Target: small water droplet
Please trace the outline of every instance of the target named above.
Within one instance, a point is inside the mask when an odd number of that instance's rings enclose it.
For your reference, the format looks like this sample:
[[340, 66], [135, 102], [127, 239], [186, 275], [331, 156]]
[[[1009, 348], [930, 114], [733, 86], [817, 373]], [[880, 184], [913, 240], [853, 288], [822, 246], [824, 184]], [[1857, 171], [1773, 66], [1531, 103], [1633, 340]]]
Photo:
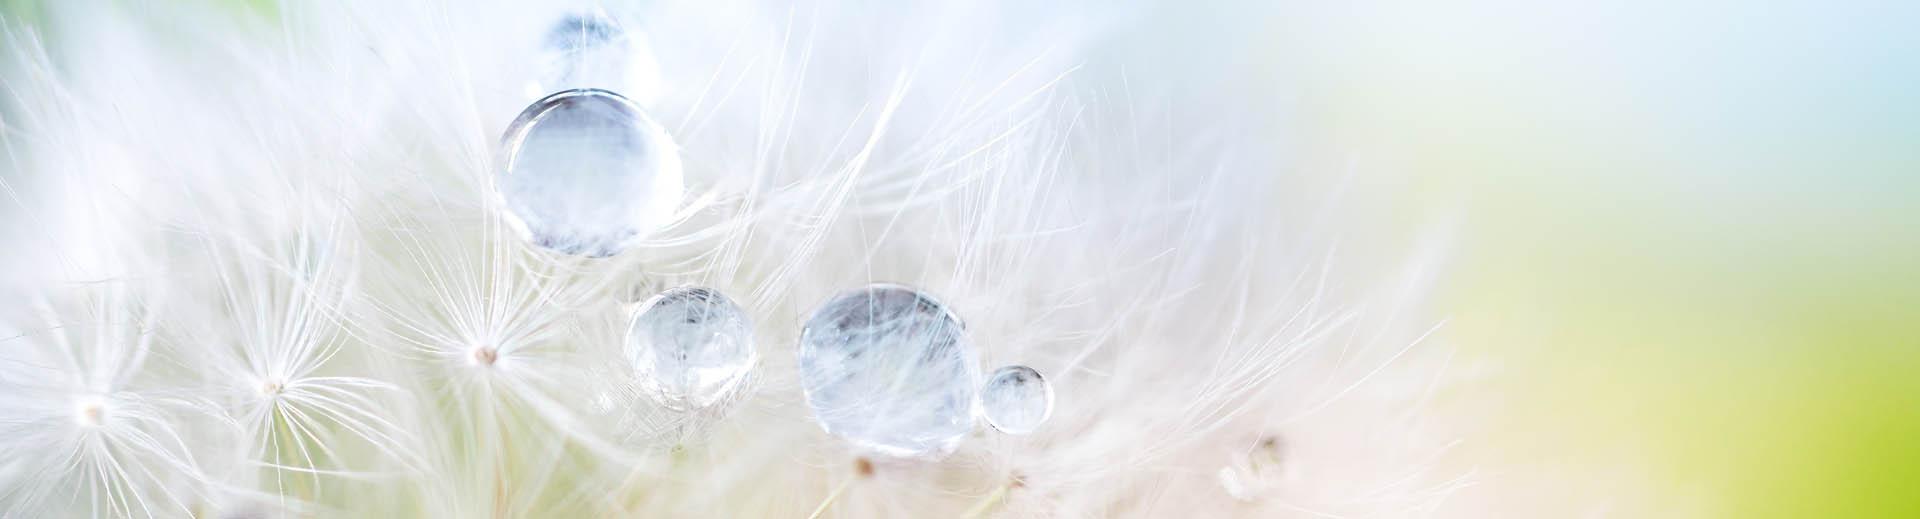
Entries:
[[1033, 432], [1050, 417], [1054, 399], [1054, 394], [1049, 382], [1032, 368], [1017, 365], [1000, 368], [988, 377], [981, 390], [981, 409], [988, 423], [996, 429], [1007, 434], [1022, 435]]
[[662, 404], [676, 410], [707, 407], [731, 394], [751, 370], [756, 360], [750, 320], [736, 304], [715, 290], [697, 287], [683, 287], [668, 290], [643, 303], [629, 323], [626, 342], [627, 353], [642, 387]]
[[557, 92], [530, 105], [509, 127], [502, 141], [507, 155], [496, 187], [512, 223], [531, 243], [563, 253], [603, 258], [623, 251], [639, 239], [668, 224], [683, 195], [683, 178], [677, 148], [665, 130], [645, 116], [637, 105], [616, 93], [595, 88]]
[[973, 427], [975, 385], [978, 375], [978, 362], [959, 319], [928, 295], [908, 287], [883, 283], [840, 293], [816, 309], [804, 325], [798, 355], [801, 383], [809, 404], [824, 429], [860, 447], [892, 456], [937, 457], [950, 453]]
[[538, 76], [530, 86], [536, 96], [560, 90], [576, 88], [598, 88], [618, 92], [645, 106], [662, 91], [658, 64], [642, 32], [636, 29], [630, 30], [610, 16], [598, 12], [569, 14], [561, 17], [546, 33], [540, 45]]

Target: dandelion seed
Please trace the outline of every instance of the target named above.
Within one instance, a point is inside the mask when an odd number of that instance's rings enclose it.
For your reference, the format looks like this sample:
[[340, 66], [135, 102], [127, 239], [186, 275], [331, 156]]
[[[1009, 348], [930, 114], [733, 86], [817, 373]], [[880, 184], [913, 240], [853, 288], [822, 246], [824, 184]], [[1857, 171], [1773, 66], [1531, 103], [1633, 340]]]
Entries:
[[260, 383], [260, 394], [265, 397], [271, 398], [280, 395], [284, 388], [284, 383], [277, 380], [267, 380]]
[[626, 350], [639, 382], [649, 394], [668, 407], [679, 410], [709, 406], [733, 392], [750, 371], [756, 359], [750, 320], [737, 305], [720, 293], [706, 288], [682, 287], [659, 294], [642, 305], [630, 322], [626, 338]]
[[838, 294], [814, 312], [802, 331], [798, 356], [802, 387], [817, 419], [827, 431], [864, 448], [895, 456], [936, 457], [951, 452], [973, 425], [975, 386], [978, 371], [976, 355], [966, 340], [961, 320], [929, 296], [914, 289], [896, 285], [879, 284]]
[[683, 190], [682, 171], [677, 149], [667, 132], [644, 115], [636, 104], [615, 92], [597, 89], [576, 89], [555, 93], [532, 104], [511, 124], [504, 137], [505, 165], [496, 185], [511, 225], [533, 244], [563, 253], [600, 258], [620, 253], [646, 235], [666, 225], [679, 205]]
[[473, 348], [472, 357], [475, 363], [480, 366], [491, 366], [498, 360], [498, 353], [494, 348], [485, 346]]
[[989, 425], [1002, 432], [1015, 435], [1030, 434], [1049, 418], [1052, 410], [1054, 395], [1050, 384], [1037, 371], [1025, 366], [1008, 366], [996, 370], [983, 385], [981, 391], [981, 410]]
[[[1427, 441], [1454, 431], [1420, 425], [1399, 390], [1433, 392], [1402, 329], [1420, 320], [1416, 288], [1373, 287], [1372, 274], [1305, 265], [1325, 238], [1346, 235], [1347, 200], [1319, 200], [1318, 179], [1275, 179], [1267, 109], [1180, 82], [1246, 79], [1108, 46], [1113, 34], [1163, 34], [1158, 25], [1092, 24], [1076, 9], [892, 8], [655, 2], [563, 16], [551, 6], [464, 9], [457, 25], [437, 5], [287, 2], [280, 18], [157, 16], [108, 1], [61, 11], [70, 18], [113, 21], [59, 27], [94, 53], [44, 48], [33, 20], [0, 21], [0, 64], [8, 91], [0, 222], [21, 252], [0, 255], [0, 291], [22, 285], [110, 295], [97, 304], [40, 307], [0, 295], [0, 517], [651, 516], [1118, 516], [1174, 510], [1207, 515], [1405, 516], [1434, 510], [1464, 479], [1432, 483]], [[654, 315], [679, 350], [628, 345], [636, 316], [670, 279], [719, 279], [745, 307], [804, 313], [783, 323], [727, 305], [687, 302], [682, 314], [726, 306], [696, 323]], [[783, 303], [824, 284], [876, 275], [936, 280], [942, 292], [993, 295], [968, 325], [916, 287], [853, 285], [817, 310]], [[1046, 377], [1011, 383], [983, 374], [968, 334], [1008, 338], [1005, 353], [1048, 359]], [[1047, 428], [1070, 442], [977, 441], [955, 462], [930, 464], [973, 435], [976, 418], [1008, 434]], [[1309, 449], [1281, 466], [1253, 427], [1308, 426]], [[685, 404], [637, 405], [632, 348], [652, 353], [652, 397]], [[1050, 422], [1052, 380], [1084, 390], [1072, 424]], [[780, 394], [731, 405], [765, 374], [770, 388], [800, 385], [812, 423]], [[792, 340], [798, 356], [758, 355], [753, 338]], [[1187, 491], [1187, 475], [1215, 476], [1227, 490]], [[644, 38], [658, 37], [671, 68], [661, 77]], [[727, 352], [714, 372], [689, 369], [701, 352]], [[149, 39], [183, 30], [198, 35], [183, 45]], [[1295, 479], [1323, 458], [1340, 470]], [[663, 97], [663, 78], [687, 91]]]
[[107, 405], [105, 401], [97, 397], [85, 397], [76, 406], [76, 422], [83, 427], [91, 428], [100, 426], [105, 422], [107, 414]]
[[[206, 482], [183, 433], [189, 430], [177, 413], [192, 404], [127, 384], [143, 367], [153, 346], [152, 315], [128, 300], [123, 285], [110, 284], [48, 298], [35, 301], [37, 317], [46, 324], [40, 330], [0, 339], [0, 418], [0, 468], [0, 517], [32, 517], [86, 515], [102, 517], [148, 517], [181, 515]], [[0, 328], [17, 329], [5, 322]]]

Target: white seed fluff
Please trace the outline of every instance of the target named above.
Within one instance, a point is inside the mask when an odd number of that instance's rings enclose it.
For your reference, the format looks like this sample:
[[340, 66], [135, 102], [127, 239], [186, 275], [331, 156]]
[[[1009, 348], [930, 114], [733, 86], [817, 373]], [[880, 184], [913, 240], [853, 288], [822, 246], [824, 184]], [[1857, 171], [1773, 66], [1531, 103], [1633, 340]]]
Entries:
[[[1367, 238], [1381, 181], [1363, 159], [1349, 172], [1319, 172], [1320, 156], [1295, 160], [1291, 76], [1267, 73], [1254, 51], [1293, 40], [1234, 8], [1179, 2], [866, 2], [306, 2], [32, 2], [0, 19], [0, 242], [17, 245], [0, 256], [0, 517], [804, 517], [1291, 517], [1487, 516], [1483, 480], [1443, 454], [1474, 435], [1425, 403], [1473, 373], [1436, 334], [1421, 295], [1443, 275], [1444, 239], [1418, 247], [1402, 266]], [[981, 430], [976, 421], [1018, 431], [983, 372], [1014, 361], [1041, 369], [1060, 403], [1025, 437]], [[640, 321], [647, 348], [627, 348], [642, 301], [680, 282], [723, 290], [731, 304], [662, 298]], [[1287, 437], [1286, 464], [1250, 461], [1262, 438]]]

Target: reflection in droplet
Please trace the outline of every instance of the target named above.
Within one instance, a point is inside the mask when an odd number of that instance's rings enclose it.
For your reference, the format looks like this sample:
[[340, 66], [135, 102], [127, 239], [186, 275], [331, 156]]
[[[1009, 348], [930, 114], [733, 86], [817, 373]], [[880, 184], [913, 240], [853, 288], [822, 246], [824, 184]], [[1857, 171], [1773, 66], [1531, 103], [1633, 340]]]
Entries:
[[1037, 371], [1025, 366], [1008, 366], [996, 370], [982, 386], [980, 395], [982, 412], [988, 423], [996, 429], [1008, 434], [1021, 435], [1031, 433], [1049, 418], [1052, 410], [1054, 395], [1051, 386]]
[[682, 171], [677, 149], [670, 136], [628, 100], [612, 92], [594, 89], [560, 91], [532, 104], [509, 127], [504, 138], [505, 164], [496, 185], [513, 226], [536, 245], [564, 253], [600, 257], [619, 253], [644, 236], [666, 225], [680, 202], [683, 188]]
[[904, 286], [879, 284], [840, 293], [815, 310], [804, 326], [798, 352], [801, 384], [817, 420], [827, 431], [863, 448], [894, 456], [937, 457], [950, 453], [973, 427], [975, 383], [978, 378], [978, 362], [959, 319], [928, 295]]
[[669, 290], [644, 303], [629, 324], [626, 342], [627, 353], [642, 388], [668, 408], [682, 410], [706, 407], [730, 395], [750, 373], [757, 356], [753, 346], [752, 325], [743, 311], [728, 298], [709, 288], [683, 287]]

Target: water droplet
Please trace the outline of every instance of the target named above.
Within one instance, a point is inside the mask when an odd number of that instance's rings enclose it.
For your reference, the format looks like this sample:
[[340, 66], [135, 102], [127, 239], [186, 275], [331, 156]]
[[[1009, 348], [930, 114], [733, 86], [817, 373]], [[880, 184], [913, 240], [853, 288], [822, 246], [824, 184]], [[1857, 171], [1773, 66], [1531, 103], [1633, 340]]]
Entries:
[[1050, 417], [1054, 396], [1051, 386], [1037, 371], [1029, 367], [1016, 365], [1000, 368], [990, 375], [981, 390], [981, 409], [988, 423], [996, 429], [1007, 434], [1022, 435], [1033, 432]]
[[950, 453], [973, 427], [975, 385], [978, 375], [978, 362], [959, 319], [928, 295], [904, 286], [878, 284], [840, 293], [816, 309], [805, 324], [800, 341], [798, 356], [801, 383], [809, 404], [824, 429], [863, 448], [894, 456], [937, 457]]
[[756, 360], [751, 324], [745, 313], [732, 301], [710, 288], [682, 287], [668, 290], [643, 303], [629, 323], [626, 342], [626, 350], [642, 388], [665, 406], [678, 410], [706, 407], [731, 394], [751, 370]]
[[530, 105], [509, 127], [503, 140], [506, 152], [505, 166], [496, 186], [512, 223], [532, 243], [563, 253], [600, 257], [618, 254], [639, 239], [669, 222], [682, 197], [682, 172], [678, 152], [670, 136], [628, 100], [612, 92], [594, 89], [560, 91]]
[[618, 92], [645, 106], [662, 90], [658, 65], [644, 36], [639, 30], [630, 30], [611, 17], [598, 13], [578, 13], [563, 16], [548, 31], [541, 42], [538, 75], [530, 87], [539, 95], [565, 89], [582, 88], [598, 88]]

